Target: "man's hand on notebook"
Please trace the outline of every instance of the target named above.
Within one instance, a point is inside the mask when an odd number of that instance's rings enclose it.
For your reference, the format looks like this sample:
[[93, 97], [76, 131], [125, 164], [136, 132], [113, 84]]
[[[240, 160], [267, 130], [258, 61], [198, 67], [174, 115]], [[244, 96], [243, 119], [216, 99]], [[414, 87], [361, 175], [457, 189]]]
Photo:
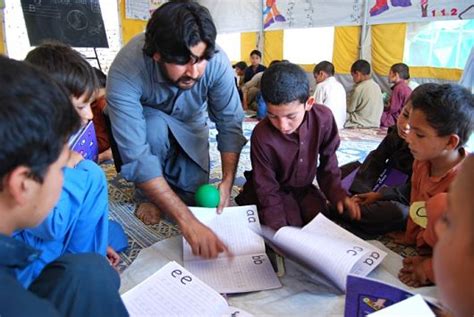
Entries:
[[183, 228], [181, 228], [183, 235], [188, 242], [191, 246], [193, 254], [201, 256], [204, 258], [216, 258], [220, 252], [224, 252], [231, 253], [227, 247], [218, 237], [212, 230], [197, 220], [197, 219], [191, 224]]

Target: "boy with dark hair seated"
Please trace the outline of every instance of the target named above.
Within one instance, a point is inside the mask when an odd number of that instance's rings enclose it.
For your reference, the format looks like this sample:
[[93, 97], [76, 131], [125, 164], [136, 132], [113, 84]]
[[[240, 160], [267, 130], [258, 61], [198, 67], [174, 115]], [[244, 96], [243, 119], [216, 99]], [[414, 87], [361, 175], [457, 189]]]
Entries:
[[[265, 70], [261, 80], [261, 90], [262, 96], [267, 105], [267, 117], [256, 126], [251, 136], [251, 158], [253, 171], [245, 173], [247, 180], [242, 192], [236, 199], [237, 204], [257, 204], [261, 222], [275, 230], [287, 225], [302, 226], [311, 221], [319, 212], [328, 213], [329, 208], [327, 200], [341, 213], [346, 210], [352, 218], [358, 219], [360, 212], [357, 205], [352, 203], [341, 186], [336, 151], [340, 143], [337, 126], [330, 109], [322, 105], [313, 108], [314, 98], [309, 96], [309, 82], [305, 73], [299, 66], [289, 63], [278, 63]], [[313, 185], [313, 181], [316, 176], [320, 189]]]
[[[424, 255], [404, 258], [404, 265], [398, 277], [406, 284], [413, 287], [418, 287], [435, 282], [433, 274], [431, 251], [437, 240], [435, 233], [434, 226], [443, 209], [442, 203], [435, 195], [442, 193], [446, 193], [466, 156], [464, 146], [472, 132], [474, 124], [474, 99], [470, 92], [458, 85], [423, 84], [415, 89], [410, 98], [412, 109], [409, 120], [410, 130], [406, 139], [414, 159], [411, 183], [404, 186], [400, 186], [400, 190], [410, 190], [410, 207], [405, 231], [392, 235], [399, 244], [415, 245]], [[385, 194], [371, 192], [353, 197], [354, 201], [361, 204], [361, 227], [373, 227], [378, 225], [383, 218], [387, 222], [392, 221], [385, 217], [386, 210], [368, 210], [363, 206], [389, 197]]]
[[[24, 286], [28, 286], [38, 275], [43, 267], [63, 254], [92, 252], [108, 256], [112, 265], [116, 266], [120, 259], [117, 253], [109, 246], [108, 194], [106, 179], [103, 171], [94, 161], [84, 159], [78, 152], [70, 151], [69, 159], [64, 170], [64, 182], [60, 198], [54, 208], [44, 221], [36, 227], [22, 230], [15, 233], [14, 237], [41, 251], [41, 255], [29, 266], [17, 271], [17, 276]], [[39, 46], [27, 54], [26, 61], [37, 66], [48, 73], [57, 82], [64, 86], [74, 108], [79, 115], [83, 127], [92, 117], [90, 104], [94, 97], [99, 84], [92, 68], [80, 54], [68, 46], [58, 43], [52, 43]]]
[[401, 230], [405, 227], [410, 201], [410, 181], [412, 173], [413, 157], [406, 141], [409, 130], [409, 118], [412, 107], [410, 99], [402, 109], [402, 113], [398, 118], [396, 126], [390, 127], [387, 134], [378, 147], [369, 154], [362, 164], [355, 162], [349, 163], [341, 167], [342, 173], [347, 175], [342, 181], [342, 186], [354, 197], [364, 197], [364, 193], [375, 191], [381, 194], [381, 199], [371, 203], [361, 205], [361, 220], [352, 222], [348, 229], [357, 235], [365, 239], [373, 239], [380, 235], [396, 230]]
[[45, 267], [28, 289], [24, 289], [15, 276], [15, 269], [22, 269], [26, 267], [39, 256], [40, 251], [10, 237], [16, 230], [36, 226], [43, 220], [59, 198], [63, 177], [63, 169], [70, 154], [66, 143], [68, 137], [79, 125], [79, 119], [72, 106], [65, 91], [50, 77], [29, 65], [0, 56], [0, 141], [2, 145], [0, 149], [0, 241], [0, 317], [15, 316], [127, 316], [128, 314], [118, 294], [120, 280], [118, 275], [102, 256], [94, 254], [66, 255], [59, 258]]
[[105, 95], [106, 89], [106, 76], [101, 70], [97, 68], [93, 68], [93, 69], [98, 80], [99, 88], [97, 91], [95, 101], [90, 104], [93, 115], [93, 124], [95, 129], [98, 147], [98, 163], [101, 163], [105, 161], [112, 160], [112, 154], [109, 137], [107, 132], [107, 128], [105, 119], [104, 115], [104, 111], [106, 107], [106, 99]]
[[389, 84], [394, 84], [391, 88], [392, 92], [391, 91], [390, 98], [388, 104], [384, 107], [384, 111], [381, 118], [381, 127], [390, 127], [395, 123], [401, 112], [402, 107], [405, 105], [412, 91], [412, 89], [408, 86], [408, 82], [410, 78], [409, 68], [406, 64], [402, 63], [396, 63], [391, 66], [388, 76], [388, 80]]
[[384, 108], [382, 92], [380, 87], [371, 77], [371, 68], [369, 63], [364, 60], [357, 60], [351, 67], [351, 74], [354, 84], [355, 84], [350, 94], [347, 107], [347, 118], [344, 127], [347, 128], [368, 128], [379, 127], [382, 114]]
[[316, 85], [314, 93], [315, 102], [326, 106], [331, 109], [337, 125], [339, 129], [343, 129], [346, 118], [346, 111], [347, 107], [346, 92], [341, 83], [334, 77], [335, 73], [335, 69], [333, 64], [327, 61], [323, 61], [314, 66], [313, 75], [316, 82]]
[[260, 72], [262, 72], [267, 69], [266, 68], [265, 66], [261, 64], [262, 54], [259, 50], [255, 49], [251, 51], [250, 55], [250, 59], [251, 63], [245, 70], [243, 83], [245, 83], [251, 80], [253, 76]]
[[[345, 184], [350, 194], [358, 194], [372, 191], [376, 191], [389, 182], [393, 186], [401, 185], [409, 181], [412, 173], [413, 157], [405, 140], [409, 131], [409, 126], [408, 122], [410, 113], [412, 108], [411, 102], [409, 100], [402, 109], [401, 114], [398, 118], [396, 124], [388, 129], [387, 134], [376, 149], [370, 152], [364, 160], [362, 164], [358, 162], [351, 162], [341, 167], [341, 170], [347, 170], [346, 174], [352, 174], [354, 179], [343, 179], [343, 187]], [[389, 177], [392, 170], [397, 170], [396, 176], [406, 175], [406, 181], [401, 176], [391, 180]]]

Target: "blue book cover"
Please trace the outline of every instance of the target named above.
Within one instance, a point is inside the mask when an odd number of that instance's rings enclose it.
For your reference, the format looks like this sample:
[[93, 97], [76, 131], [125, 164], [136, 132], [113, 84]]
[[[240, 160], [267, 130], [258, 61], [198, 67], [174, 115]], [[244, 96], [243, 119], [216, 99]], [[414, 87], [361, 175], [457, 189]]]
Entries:
[[70, 145], [70, 149], [82, 155], [86, 159], [93, 160], [91, 161], [98, 162], [98, 144], [94, 127], [93, 122], [94, 121], [90, 121], [90, 122], [75, 134], [71, 139]]
[[[385, 168], [378, 178], [372, 190], [372, 191], [377, 192], [383, 187], [397, 186], [405, 183], [408, 179], [408, 175], [396, 169], [392, 168]], [[357, 168], [351, 172], [351, 173], [341, 180], [341, 184], [342, 188], [346, 190], [347, 194], [351, 192], [349, 190], [355, 178], [359, 168]]]
[[[415, 294], [393, 285], [388, 284], [384, 282], [361, 276], [351, 275], [347, 276], [346, 289], [346, 296], [344, 317], [362, 317], [375, 312], [411, 297], [415, 295]], [[431, 303], [427, 302], [435, 314], [439, 309], [438, 307]]]
[[379, 191], [382, 187], [388, 186], [386, 187], [397, 186], [405, 183], [408, 179], [408, 175], [396, 169], [392, 168], [386, 168], [379, 177], [373, 189], [374, 193], [375, 192]]

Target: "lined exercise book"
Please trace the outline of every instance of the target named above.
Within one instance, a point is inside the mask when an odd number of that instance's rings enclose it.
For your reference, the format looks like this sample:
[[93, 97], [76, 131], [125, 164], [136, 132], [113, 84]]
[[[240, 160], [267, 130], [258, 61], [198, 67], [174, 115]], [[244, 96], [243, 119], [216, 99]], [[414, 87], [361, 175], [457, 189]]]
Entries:
[[215, 259], [206, 259], [192, 254], [192, 250], [187, 241], [183, 238], [183, 254], [184, 266], [191, 272], [220, 293], [239, 293], [271, 289], [281, 287], [280, 282], [265, 251], [265, 246], [263, 238], [254, 232], [260, 230], [260, 226], [256, 206], [252, 205], [225, 208], [222, 214], [217, 214], [215, 208], [190, 207], [191, 212], [204, 224], [213, 230], [218, 237], [228, 246], [233, 256], [223, 252]]
[[223, 297], [173, 260], [142, 282], [124, 294], [122, 295], [122, 299], [131, 317], [158, 316], [251, 316], [246, 312], [234, 307], [229, 306]]
[[354, 274], [366, 276], [381, 263], [386, 254], [385, 252], [349, 232], [331, 221], [322, 214], [320, 212], [312, 221], [302, 228], [286, 226], [281, 228], [276, 232], [266, 227], [262, 228], [262, 235], [282, 253], [298, 263], [312, 270], [320, 273], [333, 282], [340, 290], [345, 291], [346, 287], [346, 279], [349, 274]]

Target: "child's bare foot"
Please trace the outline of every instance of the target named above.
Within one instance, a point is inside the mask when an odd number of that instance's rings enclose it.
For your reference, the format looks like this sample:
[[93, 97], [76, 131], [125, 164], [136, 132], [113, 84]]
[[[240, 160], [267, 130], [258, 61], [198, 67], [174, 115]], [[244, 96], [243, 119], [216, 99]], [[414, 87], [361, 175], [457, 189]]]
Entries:
[[426, 261], [431, 261], [431, 257], [414, 256], [412, 257], [408, 257], [403, 260], [403, 266], [398, 275], [399, 278], [402, 282], [411, 287], [419, 287], [433, 284], [433, 282], [429, 279], [425, 270], [424, 265], [426, 265]]
[[117, 267], [120, 261], [120, 257], [119, 255], [112, 247], [108, 246], [106, 250], [106, 256], [111, 266], [116, 270], [117, 270]]
[[394, 243], [404, 245], [409, 245], [410, 243], [406, 240], [405, 236], [405, 232], [399, 231], [395, 232], [392, 232], [387, 234], [388, 237], [392, 239]]
[[100, 153], [99, 152], [98, 159], [99, 164], [103, 162], [108, 160], [112, 160], [113, 158], [112, 152], [110, 148], [106, 150]]
[[158, 224], [160, 221], [160, 211], [153, 203], [145, 202], [139, 205], [135, 212], [136, 217], [141, 220], [144, 224], [149, 225]]

